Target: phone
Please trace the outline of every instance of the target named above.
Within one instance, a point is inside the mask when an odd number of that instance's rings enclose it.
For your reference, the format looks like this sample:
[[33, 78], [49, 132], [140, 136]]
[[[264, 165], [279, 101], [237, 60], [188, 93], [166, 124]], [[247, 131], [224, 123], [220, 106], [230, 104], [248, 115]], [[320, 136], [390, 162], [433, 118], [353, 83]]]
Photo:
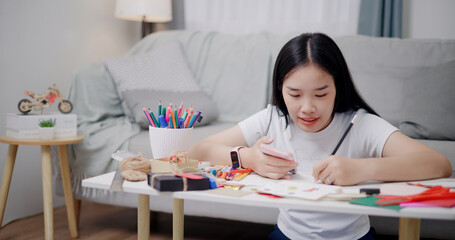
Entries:
[[275, 148], [270, 145], [265, 144], [261, 144], [260, 146], [261, 150], [264, 154], [269, 155], [280, 158], [288, 160], [294, 161], [294, 159], [292, 153], [286, 151], [280, 150]]

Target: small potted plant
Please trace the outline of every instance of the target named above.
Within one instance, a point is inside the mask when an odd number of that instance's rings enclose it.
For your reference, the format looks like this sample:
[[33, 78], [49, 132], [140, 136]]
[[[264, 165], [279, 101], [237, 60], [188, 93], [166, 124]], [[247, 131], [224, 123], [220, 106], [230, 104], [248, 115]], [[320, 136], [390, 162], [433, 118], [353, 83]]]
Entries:
[[50, 140], [54, 138], [54, 129], [56, 121], [56, 119], [49, 119], [47, 120], [42, 120], [39, 122], [39, 126], [40, 138], [43, 140]]

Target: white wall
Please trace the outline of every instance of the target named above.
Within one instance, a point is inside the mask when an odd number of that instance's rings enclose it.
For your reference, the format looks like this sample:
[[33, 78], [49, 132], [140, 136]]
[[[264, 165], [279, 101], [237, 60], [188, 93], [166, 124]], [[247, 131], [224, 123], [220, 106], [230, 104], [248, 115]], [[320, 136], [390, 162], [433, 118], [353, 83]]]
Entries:
[[451, 39], [455, 39], [455, 13], [454, 15], [455, 7], [455, 0], [403, 0], [403, 38], [430, 38]]
[[[114, 57], [122, 55], [135, 43], [140, 39], [140, 23], [121, 20], [114, 17], [115, 0], [75, 0], [71, 1], [49, 0], [37, 1], [33, 0], [1, 0], [0, 5], [0, 134], [5, 135], [5, 116], [7, 112], [18, 112], [17, 105], [18, 101], [25, 96], [23, 91], [30, 90], [37, 92], [45, 92], [51, 84], [56, 83], [66, 98], [74, 71], [90, 63], [100, 62], [100, 58]], [[42, 212], [41, 161], [39, 146], [19, 146], [17, 157], [2, 226], [12, 220]], [[2, 177], [8, 148], [6, 144], [0, 144], [0, 173]], [[64, 204], [63, 198], [54, 196], [54, 207]]]

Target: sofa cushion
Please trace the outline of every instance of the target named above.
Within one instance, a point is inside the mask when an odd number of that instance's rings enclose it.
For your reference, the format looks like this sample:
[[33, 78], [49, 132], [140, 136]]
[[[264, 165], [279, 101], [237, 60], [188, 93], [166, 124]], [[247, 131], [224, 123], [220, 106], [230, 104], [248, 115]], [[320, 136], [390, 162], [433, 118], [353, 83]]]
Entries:
[[216, 104], [210, 99], [208, 95], [201, 91], [191, 92], [177, 92], [167, 91], [145, 90], [126, 90], [124, 94], [125, 101], [132, 112], [135, 120], [143, 129], [148, 129], [149, 123], [143, 111], [142, 106], [149, 106], [151, 111], [154, 112], [155, 117], [158, 117], [157, 111], [158, 113], [157, 106], [161, 100], [163, 107], [167, 107], [172, 102], [174, 107], [179, 106], [182, 100], [184, 104], [184, 108], [188, 108], [193, 105], [194, 112], [201, 111], [202, 121], [195, 123], [194, 127], [205, 125], [218, 118], [218, 112]]
[[220, 121], [238, 122], [265, 108], [270, 98], [271, 79], [273, 68], [273, 63], [279, 50], [291, 36], [276, 36], [265, 32], [257, 34], [241, 35], [231, 35], [214, 32], [176, 30], [174, 31], [162, 31], [149, 35], [135, 45], [128, 53], [132, 55], [160, 47], [170, 41], [177, 40], [181, 43], [182, 49], [197, 82], [203, 91], [209, 95], [217, 105]]
[[434, 67], [454, 60], [455, 52], [455, 41], [451, 40], [425, 39], [413, 39], [381, 38], [365, 36], [341, 36], [334, 39], [340, 47], [346, 59], [356, 85], [364, 98], [380, 116], [398, 128], [400, 122], [403, 118], [402, 116], [404, 104], [404, 93], [407, 87], [404, 81], [419, 73], [421, 68]]
[[404, 89], [403, 78], [404, 78], [417, 69], [406, 69], [390, 66], [378, 66], [378, 68], [359, 71], [355, 68], [352, 72], [353, 80], [360, 94], [367, 103], [383, 118], [394, 126], [398, 127], [404, 102], [403, 95], [403, 87]]
[[455, 60], [433, 68], [427, 67], [422, 68], [411, 78], [405, 81], [406, 86], [404, 92], [404, 107], [401, 120], [398, 128], [405, 134], [413, 138], [443, 140], [455, 140]]
[[[127, 105], [133, 105], [125, 102], [124, 93], [126, 91], [148, 90], [174, 92], [192, 92], [199, 95], [200, 88], [195, 80], [182, 51], [179, 41], [172, 41], [164, 45], [154, 49], [146, 53], [121, 58], [109, 59], [104, 59], [103, 62], [107, 67], [113, 78], [116, 84], [117, 90], [119, 95], [122, 100], [122, 106], [126, 115], [133, 116], [134, 109], [130, 109]], [[150, 104], [157, 104], [156, 101]]]

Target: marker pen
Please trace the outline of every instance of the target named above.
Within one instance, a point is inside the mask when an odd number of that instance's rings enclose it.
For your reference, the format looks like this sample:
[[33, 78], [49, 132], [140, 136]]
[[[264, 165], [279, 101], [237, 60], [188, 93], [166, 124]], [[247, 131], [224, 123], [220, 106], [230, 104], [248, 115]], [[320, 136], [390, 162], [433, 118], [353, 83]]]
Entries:
[[160, 128], [167, 128], [168, 125], [165, 119], [164, 115], [159, 115], [158, 120], [159, 120]]

